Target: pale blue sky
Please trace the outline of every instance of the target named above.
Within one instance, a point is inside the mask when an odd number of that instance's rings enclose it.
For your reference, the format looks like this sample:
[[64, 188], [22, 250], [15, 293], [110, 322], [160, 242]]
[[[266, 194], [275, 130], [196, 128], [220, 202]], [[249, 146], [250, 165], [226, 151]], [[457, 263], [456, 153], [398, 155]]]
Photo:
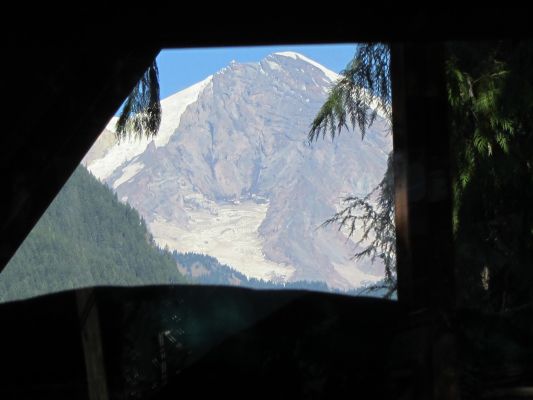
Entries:
[[341, 44], [337, 45], [299, 45], [240, 47], [231, 47], [196, 49], [170, 49], [161, 51], [157, 58], [160, 76], [161, 100], [174, 93], [202, 80], [226, 66], [233, 60], [240, 62], [254, 62], [259, 61], [271, 53], [283, 51], [292, 51], [300, 53], [336, 72], [340, 72], [352, 58], [356, 49], [356, 44]]

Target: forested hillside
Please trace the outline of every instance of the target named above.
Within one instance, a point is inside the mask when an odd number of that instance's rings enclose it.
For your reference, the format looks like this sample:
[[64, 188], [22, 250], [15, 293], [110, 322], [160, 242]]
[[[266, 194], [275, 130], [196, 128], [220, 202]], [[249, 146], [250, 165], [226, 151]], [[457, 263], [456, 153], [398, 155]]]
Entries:
[[386, 291], [377, 289], [368, 291], [368, 287], [372, 286], [370, 283], [357, 289], [353, 289], [346, 291], [330, 288], [324, 281], [310, 281], [304, 280], [300, 281], [280, 282], [267, 281], [260, 279], [246, 277], [245, 275], [225, 264], [221, 264], [217, 259], [208, 255], [193, 253], [194, 252], [180, 253], [173, 251], [172, 255], [177, 262], [179, 271], [186, 277], [195, 283], [205, 285], [220, 285], [239, 286], [257, 289], [282, 289], [305, 290], [334, 293], [357, 296], [363, 295], [365, 296], [382, 297]]
[[74, 288], [95, 285], [136, 285], [174, 283], [185, 282], [184, 278], [178, 271], [171, 254], [158, 249], [138, 212], [129, 205], [121, 203], [109, 188], [102, 184], [87, 171], [83, 166], [79, 166], [3, 271], [0, 275], [0, 301], [25, 298], [41, 294]]
[[240, 286], [259, 289], [301, 289], [327, 292], [331, 291], [325, 282], [317, 281], [304, 281], [286, 282], [288, 283], [267, 281], [260, 279], [246, 277], [245, 275], [227, 265], [221, 263], [215, 258], [208, 255], [194, 253], [190, 252], [184, 253], [180, 253], [173, 251], [173, 257], [178, 263], [178, 268], [181, 273], [195, 282], [199, 284]]

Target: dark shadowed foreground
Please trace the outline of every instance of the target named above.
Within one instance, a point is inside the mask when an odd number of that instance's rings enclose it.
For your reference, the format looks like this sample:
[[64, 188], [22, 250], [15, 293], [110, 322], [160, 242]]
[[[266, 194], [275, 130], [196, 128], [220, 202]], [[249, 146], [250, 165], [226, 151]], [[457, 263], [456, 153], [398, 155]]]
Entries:
[[[200, 399], [209, 394], [226, 395], [237, 398], [336, 398], [353, 394], [380, 398], [398, 390], [391, 375], [396, 368], [391, 352], [392, 338], [400, 329], [398, 323], [402, 313], [398, 304], [390, 301], [297, 291], [260, 291], [223, 287], [166, 286], [135, 288], [95, 288], [95, 298], [100, 316], [105, 372], [109, 395], [113, 399], [194, 397]], [[76, 292], [70, 291], [0, 306], [0, 316], [3, 328], [0, 334], [0, 350], [4, 364], [9, 367], [0, 379], [0, 399], [88, 398], [83, 347], [80, 341], [78, 311], [74, 308]]]

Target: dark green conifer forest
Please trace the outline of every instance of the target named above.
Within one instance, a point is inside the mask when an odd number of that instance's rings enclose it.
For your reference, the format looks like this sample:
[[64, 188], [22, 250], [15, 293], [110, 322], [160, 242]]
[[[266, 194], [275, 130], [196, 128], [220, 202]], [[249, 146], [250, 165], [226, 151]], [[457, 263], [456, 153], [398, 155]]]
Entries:
[[18, 299], [73, 288], [97, 285], [135, 285], [184, 283], [185, 279], [178, 271], [171, 254], [156, 247], [144, 221], [135, 209], [128, 205], [121, 203], [109, 188], [102, 184], [83, 167], [79, 166], [0, 275], [0, 301]]
[[[303, 281], [281, 282], [268, 281], [251, 277], [249, 278], [245, 275], [227, 265], [221, 263], [214, 257], [207, 255], [190, 252], [180, 253], [173, 251], [173, 257], [178, 262], [180, 271], [191, 280], [198, 284], [207, 285], [227, 285], [258, 289], [282, 289], [305, 290], [321, 292], [333, 292], [334, 290], [328, 287], [326, 283], [322, 281]], [[361, 290], [356, 289], [343, 292], [339, 290], [336, 292], [351, 295], [357, 295], [361, 294]], [[194, 271], [201, 271], [201, 274]]]

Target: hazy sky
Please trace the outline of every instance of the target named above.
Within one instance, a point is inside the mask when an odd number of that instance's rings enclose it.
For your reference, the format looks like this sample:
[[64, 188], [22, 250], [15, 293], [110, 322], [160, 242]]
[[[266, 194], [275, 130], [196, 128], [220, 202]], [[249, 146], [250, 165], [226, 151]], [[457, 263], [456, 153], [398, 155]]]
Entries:
[[233, 60], [240, 62], [255, 62], [259, 61], [269, 54], [281, 51], [294, 51], [302, 54], [314, 60], [335, 72], [341, 71], [351, 59], [355, 52], [355, 44], [344, 44], [340, 45], [312, 45], [241, 47], [233, 47], [198, 49], [182, 49], [162, 50], [157, 59], [160, 77], [161, 93], [162, 99], [197, 82], [202, 80], [226, 66]]

